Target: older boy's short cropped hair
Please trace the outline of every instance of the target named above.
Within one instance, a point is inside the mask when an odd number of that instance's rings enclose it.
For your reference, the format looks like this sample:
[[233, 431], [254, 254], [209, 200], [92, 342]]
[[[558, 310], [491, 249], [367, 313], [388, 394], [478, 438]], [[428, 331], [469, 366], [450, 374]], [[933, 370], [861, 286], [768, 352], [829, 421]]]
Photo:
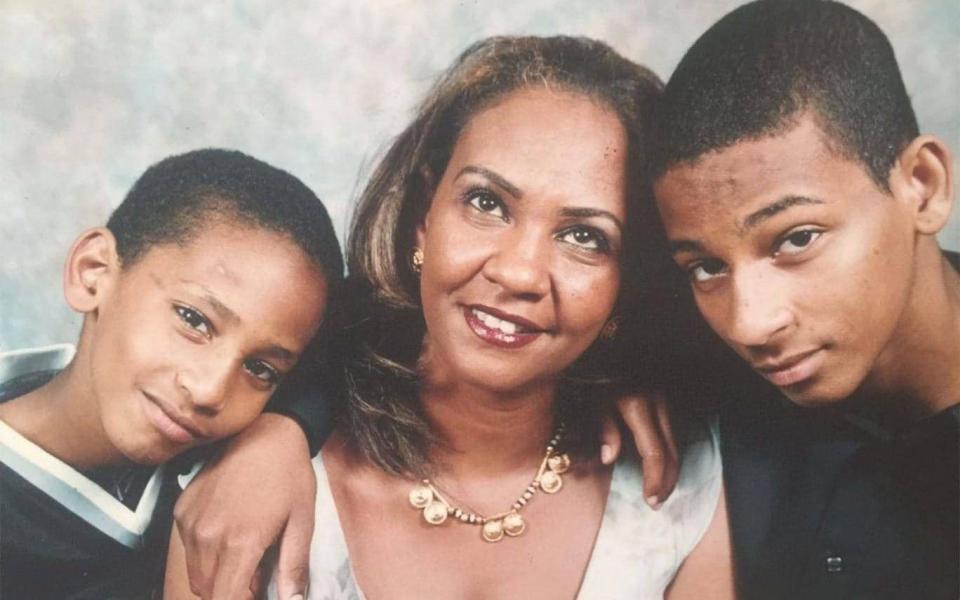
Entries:
[[734, 10], [712, 27], [689, 49], [666, 86], [659, 121], [661, 145], [655, 172], [660, 175], [677, 163], [693, 160], [708, 152], [724, 149], [742, 140], [761, 138], [789, 128], [800, 114], [809, 110], [828, 137], [827, 144], [842, 156], [861, 162], [878, 186], [888, 191], [888, 174], [902, 148], [918, 135], [918, 126], [891, 45], [882, 31], [867, 16], [836, 2], [816, 0], [758, 0]]
[[335, 287], [343, 274], [343, 258], [330, 218], [323, 204], [309, 188], [293, 175], [238, 151], [219, 149], [202, 149], [166, 158], [153, 165], [140, 177], [108, 220], [107, 227], [115, 237], [117, 250], [123, 268], [129, 268], [153, 246], [186, 243], [210, 224], [231, 220], [270, 230], [289, 237], [314, 263], [326, 277], [328, 288]]

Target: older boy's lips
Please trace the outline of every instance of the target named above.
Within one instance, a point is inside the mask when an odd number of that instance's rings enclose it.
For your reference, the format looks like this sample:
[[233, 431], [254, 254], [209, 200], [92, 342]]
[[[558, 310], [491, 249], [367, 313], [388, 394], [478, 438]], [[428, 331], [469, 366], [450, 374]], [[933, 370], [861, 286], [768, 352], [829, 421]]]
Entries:
[[814, 376], [822, 367], [824, 360], [824, 355], [821, 347], [804, 352], [795, 354], [783, 359], [755, 365], [756, 369], [773, 384], [779, 387], [788, 387], [804, 381]]
[[145, 400], [144, 405], [144, 411], [148, 419], [159, 432], [172, 441], [179, 444], [190, 444], [203, 435], [196, 428], [187, 422], [186, 418], [179, 415], [170, 408], [166, 407], [163, 402], [146, 392], [143, 392]]

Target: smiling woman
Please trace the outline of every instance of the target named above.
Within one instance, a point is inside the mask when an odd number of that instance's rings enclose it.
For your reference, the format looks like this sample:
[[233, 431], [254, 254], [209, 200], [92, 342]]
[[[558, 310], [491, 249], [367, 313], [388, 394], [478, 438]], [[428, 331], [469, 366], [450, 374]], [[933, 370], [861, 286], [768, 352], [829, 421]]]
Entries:
[[[653, 73], [624, 59], [603, 43], [581, 38], [496, 37], [470, 46], [432, 89], [414, 121], [392, 144], [361, 196], [348, 245], [347, 326], [344, 337], [347, 388], [338, 426], [314, 462], [317, 490], [308, 587], [310, 598], [645, 598], [682, 595], [682, 579], [711, 577], [718, 598], [732, 590], [723, 527], [725, 523], [718, 444], [714, 431], [703, 425], [690, 438], [674, 494], [657, 509], [644, 500], [642, 473], [631, 459], [606, 467], [589, 450], [596, 447], [600, 395], [637, 374], [638, 338], [617, 332], [620, 317], [643, 323], [655, 316], [640, 308], [648, 275], [644, 267], [658, 264], [646, 171], [652, 115], [662, 85]], [[165, 594], [176, 599], [188, 595], [183, 552], [172, 546]], [[708, 562], [694, 558], [717, 547], [722, 550]]]
[[[605, 44], [581, 38], [489, 38], [470, 47], [431, 90], [413, 123], [395, 140], [360, 198], [348, 246], [350, 272], [348, 388], [340, 426], [314, 462], [318, 486], [309, 591], [316, 598], [526, 597], [660, 597], [713, 523], [723, 523], [719, 456], [714, 435], [704, 427], [688, 447], [675, 496], [656, 511], [642, 499], [642, 475], [632, 461], [606, 468], [586, 450], [597, 436], [597, 397], [610, 386], [636, 374], [627, 361], [643, 353], [634, 337], [615, 334], [619, 316], [643, 322], [640, 264], [655, 263], [645, 173], [652, 111], [662, 85], [653, 73], [620, 57]], [[719, 594], [724, 593], [723, 561], [714, 562]]]

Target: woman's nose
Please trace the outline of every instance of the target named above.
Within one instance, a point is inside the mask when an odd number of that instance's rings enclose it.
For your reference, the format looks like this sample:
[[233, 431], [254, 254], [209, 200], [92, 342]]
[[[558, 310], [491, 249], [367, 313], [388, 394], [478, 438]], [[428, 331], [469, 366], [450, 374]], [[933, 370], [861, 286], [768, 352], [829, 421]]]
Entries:
[[483, 274], [488, 280], [497, 284], [510, 294], [536, 299], [547, 295], [550, 290], [549, 257], [549, 240], [544, 240], [544, 236], [535, 231], [518, 230], [512, 235], [505, 235], [484, 265]]

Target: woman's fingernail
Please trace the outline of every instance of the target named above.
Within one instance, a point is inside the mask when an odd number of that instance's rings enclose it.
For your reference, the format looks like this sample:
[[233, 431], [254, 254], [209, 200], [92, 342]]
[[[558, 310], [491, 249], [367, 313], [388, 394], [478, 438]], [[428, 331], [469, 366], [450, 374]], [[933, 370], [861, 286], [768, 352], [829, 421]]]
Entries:
[[295, 594], [288, 599], [291, 600], [304, 600], [304, 596], [301, 594]]
[[613, 450], [611, 446], [604, 443], [601, 448], [601, 463], [607, 464], [611, 462], [613, 457]]
[[652, 495], [646, 498], [647, 504], [654, 510], [659, 510], [661, 503], [658, 497], [654, 495]]

